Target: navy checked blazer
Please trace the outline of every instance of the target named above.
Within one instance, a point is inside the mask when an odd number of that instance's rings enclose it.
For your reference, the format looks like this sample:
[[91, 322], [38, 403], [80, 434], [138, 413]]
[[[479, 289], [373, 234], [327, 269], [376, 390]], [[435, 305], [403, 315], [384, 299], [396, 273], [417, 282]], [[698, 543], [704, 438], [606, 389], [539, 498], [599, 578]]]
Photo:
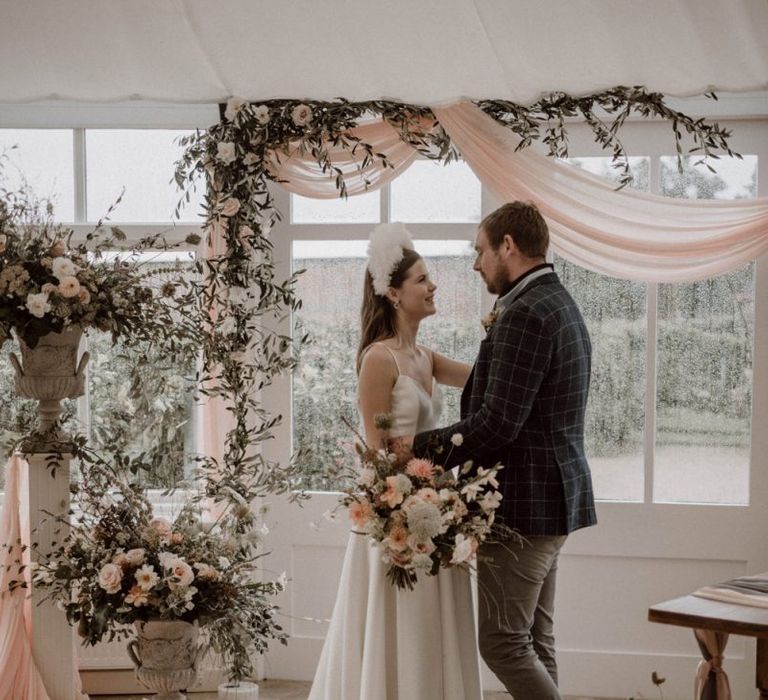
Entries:
[[[574, 300], [560, 282], [555, 271], [533, 279], [503, 311], [480, 344], [479, 354], [461, 396], [461, 421], [453, 425], [416, 435], [412, 452], [417, 456], [430, 456], [436, 463], [454, 466], [469, 460], [487, 468], [499, 462], [506, 466], [497, 475], [503, 497], [496, 518], [525, 535], [561, 535], [597, 523], [590, 471], [584, 452], [584, 420], [591, 371], [591, 345], [585, 322]], [[461, 433], [464, 441], [458, 448], [449, 442], [454, 433]]]

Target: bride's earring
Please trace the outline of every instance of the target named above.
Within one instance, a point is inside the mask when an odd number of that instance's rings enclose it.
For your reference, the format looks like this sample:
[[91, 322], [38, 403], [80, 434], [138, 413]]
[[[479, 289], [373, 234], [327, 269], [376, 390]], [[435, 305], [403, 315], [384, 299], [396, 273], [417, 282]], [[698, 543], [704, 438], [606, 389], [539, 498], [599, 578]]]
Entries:
[[395, 310], [399, 309], [400, 304], [397, 301], [393, 303], [393, 307]]

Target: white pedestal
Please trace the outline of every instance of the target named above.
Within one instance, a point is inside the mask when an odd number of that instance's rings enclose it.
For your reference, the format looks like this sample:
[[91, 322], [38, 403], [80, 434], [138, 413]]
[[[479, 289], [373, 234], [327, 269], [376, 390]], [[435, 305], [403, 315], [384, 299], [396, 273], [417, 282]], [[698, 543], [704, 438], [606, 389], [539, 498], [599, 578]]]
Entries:
[[[66, 620], [65, 614], [50, 602], [39, 604], [45, 593], [32, 587], [32, 650], [34, 659], [51, 700], [73, 700], [80, 697], [76, 692], [75, 665], [73, 629]], [[66, 514], [70, 504], [70, 457], [64, 454], [58, 461], [58, 466], [52, 478], [46, 454], [35, 454], [27, 457], [29, 464], [29, 509], [31, 541], [39, 543], [39, 552], [48, 553], [55, 547], [55, 543], [66, 535], [65, 527], [42, 513]], [[35, 561], [38, 557], [33, 549], [32, 557]]]
[[218, 686], [218, 700], [259, 700], [259, 687], [257, 684], [243, 681], [237, 686], [233, 686], [225, 683]]

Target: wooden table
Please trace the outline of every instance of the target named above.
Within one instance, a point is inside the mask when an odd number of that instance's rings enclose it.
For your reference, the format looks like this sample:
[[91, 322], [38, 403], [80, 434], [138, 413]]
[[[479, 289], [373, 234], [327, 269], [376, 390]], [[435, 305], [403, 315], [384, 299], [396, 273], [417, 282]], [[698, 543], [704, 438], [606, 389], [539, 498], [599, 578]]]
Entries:
[[768, 698], [768, 609], [711, 600], [690, 595], [653, 605], [649, 610], [648, 621], [697, 629], [702, 629], [753, 637], [757, 637], [756, 670], [756, 687], [760, 690], [759, 698]]

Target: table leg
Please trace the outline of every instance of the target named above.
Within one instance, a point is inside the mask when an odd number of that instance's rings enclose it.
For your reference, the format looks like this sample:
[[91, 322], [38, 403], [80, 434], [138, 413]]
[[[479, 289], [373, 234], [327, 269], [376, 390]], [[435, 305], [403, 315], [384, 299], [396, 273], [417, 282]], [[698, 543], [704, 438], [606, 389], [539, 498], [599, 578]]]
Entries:
[[756, 667], [756, 685], [760, 692], [759, 698], [768, 698], [768, 638], [757, 637]]

